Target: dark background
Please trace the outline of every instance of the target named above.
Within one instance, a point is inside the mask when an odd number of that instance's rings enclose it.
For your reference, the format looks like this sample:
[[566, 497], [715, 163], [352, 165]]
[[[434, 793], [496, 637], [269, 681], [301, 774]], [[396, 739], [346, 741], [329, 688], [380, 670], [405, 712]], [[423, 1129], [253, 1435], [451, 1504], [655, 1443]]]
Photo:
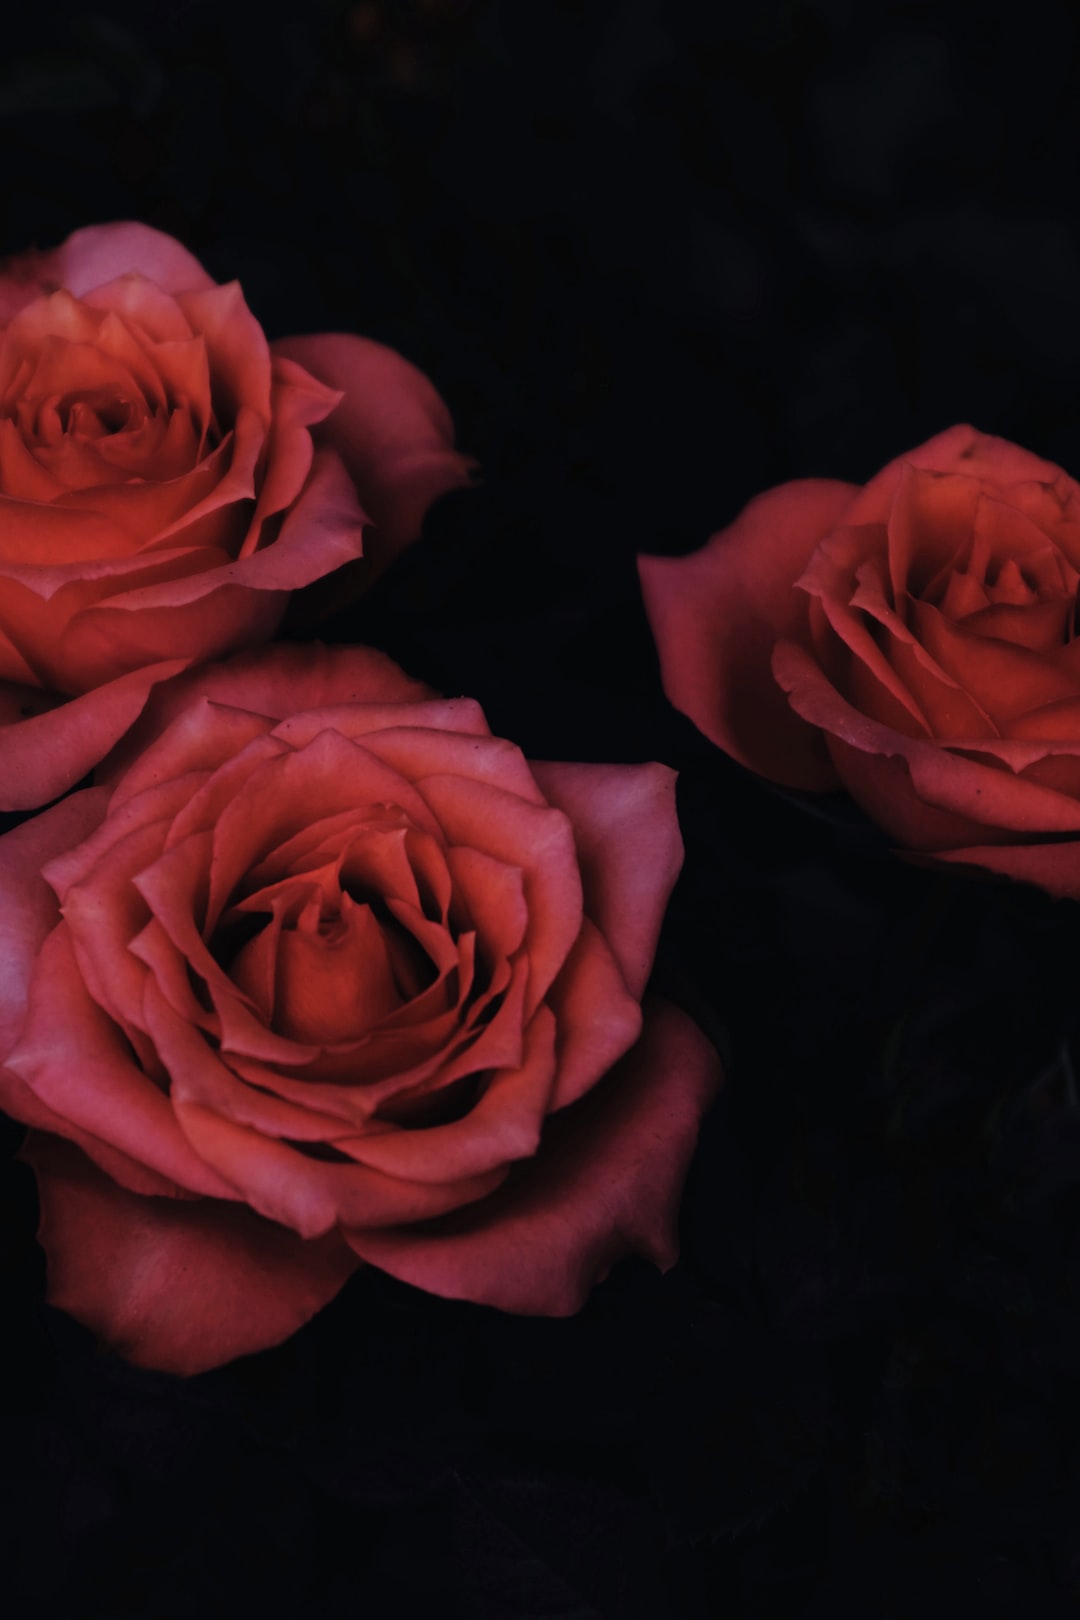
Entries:
[[893, 455], [964, 419], [1080, 471], [1080, 37], [1066, 4], [979, 5], [520, 0], [327, 0], [249, 10], [175, 0], [86, 11], [38, 5], [5, 15], [0, 73], [0, 253], [53, 245], [81, 224], [132, 216], [178, 235], [220, 281], [237, 277], [268, 333], [356, 329], [396, 346], [434, 378], [486, 479], [434, 508], [423, 538], [364, 604], [323, 628], [324, 636], [373, 640], [442, 689], [480, 697], [494, 726], [536, 757], [663, 759], [678, 767], [687, 863], [665, 930], [656, 983], [696, 1014], [728, 1058], [727, 1088], [705, 1128], [683, 1211], [683, 1262], [666, 1277], [627, 1261], [572, 1321], [534, 1322], [428, 1298], [370, 1271], [283, 1347], [186, 1382], [127, 1368], [44, 1303], [32, 1176], [12, 1158], [21, 1133], [5, 1126], [0, 1245], [6, 1375], [0, 1388], [0, 1577], [12, 1616], [436, 1615], [474, 1620], [813, 1620], [955, 1609], [1054, 1620], [1079, 1602], [1080, 1106], [1074, 1068], [1080, 914], [1033, 891], [942, 876], [901, 862], [842, 800], [809, 805], [759, 784], [714, 753], [664, 701], [635, 582], [636, 553], [694, 549], [758, 490], [796, 475], [865, 479]]

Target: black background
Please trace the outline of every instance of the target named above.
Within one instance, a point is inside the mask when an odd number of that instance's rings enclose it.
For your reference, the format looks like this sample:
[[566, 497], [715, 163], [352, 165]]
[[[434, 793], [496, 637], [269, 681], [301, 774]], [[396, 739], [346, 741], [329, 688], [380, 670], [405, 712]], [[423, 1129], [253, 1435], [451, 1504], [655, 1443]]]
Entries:
[[800, 475], [864, 479], [902, 450], [963, 419], [1080, 471], [1080, 36], [1066, 4], [760, 3], [320, 0], [249, 10], [179, 1], [82, 11], [33, 6], [5, 16], [0, 64], [0, 253], [52, 245], [83, 223], [137, 217], [183, 239], [218, 280], [238, 279], [267, 332], [360, 330], [400, 348], [435, 380], [485, 481], [436, 505], [421, 540], [367, 600], [321, 633], [381, 644], [417, 676], [481, 699], [493, 726], [538, 758], [663, 759], [678, 767], [687, 863], [662, 940], [656, 984], [692, 1010], [726, 1053], [728, 1084], [705, 1128], [684, 1206], [682, 1263], [666, 1277], [627, 1261], [571, 1321], [529, 1321], [432, 1299], [368, 1271], [283, 1347], [186, 1382], [127, 1368], [44, 1303], [33, 1184], [6, 1125], [0, 1232], [3, 1307], [0, 1574], [13, 1616], [433, 1615], [494, 1620], [906, 1617], [929, 1607], [1055, 1618], [1080, 1600], [1077, 1371], [1080, 1366], [1080, 1102], [1073, 1067], [1080, 914], [1031, 890], [942, 876], [900, 861], [842, 800], [809, 805], [759, 784], [711, 750], [665, 702], [636, 587], [635, 554], [692, 550], [761, 488]]

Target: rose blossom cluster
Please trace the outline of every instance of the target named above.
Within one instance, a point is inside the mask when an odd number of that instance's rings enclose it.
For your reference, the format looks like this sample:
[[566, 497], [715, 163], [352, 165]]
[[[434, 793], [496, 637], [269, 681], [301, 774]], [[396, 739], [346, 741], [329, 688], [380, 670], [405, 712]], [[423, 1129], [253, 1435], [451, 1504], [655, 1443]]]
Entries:
[[664, 767], [535, 763], [492, 734], [474, 702], [440, 697], [367, 648], [269, 645], [292, 593], [330, 578], [357, 591], [418, 535], [429, 502], [470, 477], [439, 395], [401, 356], [355, 335], [318, 335], [268, 343], [236, 284], [217, 285], [178, 242], [137, 224], [96, 227], [0, 268], [0, 809], [36, 811], [0, 839], [0, 1106], [30, 1128], [24, 1152], [37, 1176], [50, 1299], [136, 1363], [188, 1374], [282, 1341], [367, 1264], [435, 1293], [525, 1313], [568, 1314], [624, 1254], [674, 1263], [678, 1200], [700, 1123], [720, 1080], [715, 1050], [676, 1007], [643, 998], [668, 897], [682, 860], [672, 773]]

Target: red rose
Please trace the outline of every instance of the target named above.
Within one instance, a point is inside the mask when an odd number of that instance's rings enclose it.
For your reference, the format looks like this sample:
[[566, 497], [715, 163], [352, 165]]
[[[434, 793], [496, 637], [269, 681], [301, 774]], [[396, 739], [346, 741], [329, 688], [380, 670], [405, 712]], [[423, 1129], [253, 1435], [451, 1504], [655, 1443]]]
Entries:
[[363, 553], [376, 568], [418, 534], [424, 510], [435, 495], [468, 479], [468, 463], [453, 450], [450, 419], [432, 386], [408, 362], [378, 344], [354, 336], [318, 335], [269, 344], [235, 283], [217, 286], [179, 242], [137, 223], [81, 229], [54, 251], [7, 261], [0, 278], [0, 809], [32, 808], [67, 790], [98, 761], [140, 712], [154, 684], [189, 664], [265, 640], [275, 631], [292, 591], [350, 563]]
[[967, 863], [1036, 883], [1054, 894], [1080, 897], [1080, 649], [1075, 608], [1080, 562], [1080, 487], [1059, 468], [1012, 444], [958, 425], [890, 464], [863, 488], [819, 479], [785, 484], [751, 501], [734, 523], [686, 559], [641, 558], [641, 578], [668, 694], [707, 736], [761, 776], [815, 792], [844, 787], [901, 845], [941, 861]]
[[662, 766], [530, 765], [513, 745], [492, 737], [475, 703], [438, 699], [372, 650], [281, 646], [194, 671], [157, 691], [141, 723], [143, 752], [127, 741], [93, 787], [77, 792], [0, 838], [0, 1103], [32, 1129], [25, 1151], [38, 1175], [51, 1298], [136, 1362], [187, 1374], [282, 1340], [330, 1299], [363, 1260], [432, 1292], [535, 1315], [572, 1313], [616, 1259], [633, 1251], [673, 1264], [677, 1201], [701, 1117], [719, 1081], [716, 1053], [686, 1016], [659, 1002], [643, 1022], [640, 1004], [667, 898], [681, 863], [672, 773]]

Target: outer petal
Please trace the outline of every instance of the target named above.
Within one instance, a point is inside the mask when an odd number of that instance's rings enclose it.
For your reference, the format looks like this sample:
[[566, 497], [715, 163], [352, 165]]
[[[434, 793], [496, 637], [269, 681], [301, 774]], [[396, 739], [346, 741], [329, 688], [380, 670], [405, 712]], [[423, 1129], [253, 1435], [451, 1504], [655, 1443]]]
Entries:
[[[0, 682], [0, 810], [23, 810], [38, 807], [72, 788], [122, 738], [142, 712], [154, 687], [185, 668], [184, 660], [170, 660], [136, 670], [57, 707], [33, 713], [41, 702], [41, 694]], [[19, 717], [30, 708], [29, 718]]]
[[362, 505], [377, 527], [365, 534], [364, 549], [370, 583], [395, 556], [419, 536], [425, 512], [439, 495], [468, 483], [473, 461], [455, 450], [453, 427], [449, 412], [432, 384], [421, 372], [393, 350], [371, 340], [349, 334], [320, 334], [279, 339], [271, 346], [275, 355], [289, 357], [345, 397], [326, 422], [315, 430], [315, 439], [330, 443], [339, 452], [356, 483]]
[[181, 1189], [211, 1197], [232, 1198], [233, 1188], [196, 1155], [178, 1126], [169, 1099], [132, 1059], [123, 1034], [92, 1000], [81, 977], [63, 924], [50, 934], [39, 952], [30, 989], [26, 1021], [6, 1066], [62, 1121], [70, 1121], [78, 1138], [95, 1137], [137, 1165], [142, 1166]]
[[1072, 482], [1057, 466], [1010, 442], [981, 432], [968, 424], [957, 424], [891, 461], [859, 491], [846, 521], [851, 524], [885, 521], [905, 468], [912, 467], [931, 472], [966, 475], [1000, 488], [1031, 481], [1052, 485], [1062, 478], [1072, 487]]
[[0, 273], [0, 320], [9, 321], [17, 311], [42, 294], [63, 287], [79, 298], [98, 286], [135, 271], [170, 293], [216, 285], [199, 263], [176, 239], [136, 221], [90, 226], [74, 232], [56, 248], [44, 253], [32, 252], [9, 260]]
[[67, 798], [0, 837], [0, 1061], [8, 1055], [22, 1026], [33, 963], [44, 940], [61, 918], [54, 892], [41, 875], [42, 865], [91, 834], [100, 823], [109, 797], [104, 789], [90, 789]]
[[1022, 834], [1080, 833], [1080, 803], [1015, 775], [1012, 771], [973, 760], [933, 742], [907, 736], [856, 711], [839, 694], [806, 652], [788, 642], [776, 648], [773, 668], [796, 709], [809, 722], [822, 727], [844, 785], [880, 825], [906, 845], [927, 850], [993, 837], [993, 829], [1007, 842]]
[[427, 1291], [519, 1313], [555, 1316], [573, 1314], [617, 1260], [636, 1251], [667, 1270], [677, 1258], [676, 1224], [679, 1200], [702, 1117], [715, 1096], [722, 1075], [715, 1050], [687, 1016], [670, 1004], [658, 1002], [649, 1007], [642, 1039], [598, 1088], [571, 1109], [549, 1121], [537, 1157], [514, 1172], [499, 1192], [454, 1216], [412, 1227], [346, 1233], [357, 1253], [385, 1271]]
[[532, 762], [533, 775], [551, 804], [570, 816], [581, 867], [586, 913], [599, 927], [622, 970], [628, 989], [639, 999], [650, 973], [666, 906], [683, 861], [683, 847], [676, 814], [674, 772], [659, 764], [635, 766]]
[[841, 521], [856, 492], [849, 484], [826, 480], [804, 480], [784, 484], [753, 499], [727, 529], [713, 536], [701, 550], [683, 558], [640, 557], [639, 568], [646, 609], [659, 652], [664, 689], [674, 705], [690, 717], [703, 733], [742, 763], [773, 780], [792, 787], [825, 791], [838, 785], [817, 733], [792, 712], [770, 671], [770, 655], [778, 638], [808, 644], [806, 595], [795, 586], [816, 544]]
[[404, 703], [436, 697], [432, 688], [407, 676], [388, 656], [371, 648], [307, 644], [300, 646], [282, 643], [190, 670], [183, 678], [160, 688], [137, 729], [111, 754], [97, 778], [110, 783], [199, 696], [280, 720], [293, 714], [348, 703]]
[[1080, 841], [1022, 845], [975, 845], [963, 848], [936, 850], [932, 859], [956, 864], [979, 867], [1009, 878], [1035, 885], [1057, 898], [1080, 900]]
[[70, 1145], [33, 1134], [22, 1154], [36, 1171], [41, 1205], [39, 1238], [48, 1258], [48, 1302], [76, 1317], [126, 1359], [143, 1366], [182, 1375], [193, 1374], [278, 1343], [292, 1334], [338, 1293], [359, 1262], [336, 1236], [308, 1242], [241, 1207], [217, 1202], [148, 1198], [120, 1189]]

